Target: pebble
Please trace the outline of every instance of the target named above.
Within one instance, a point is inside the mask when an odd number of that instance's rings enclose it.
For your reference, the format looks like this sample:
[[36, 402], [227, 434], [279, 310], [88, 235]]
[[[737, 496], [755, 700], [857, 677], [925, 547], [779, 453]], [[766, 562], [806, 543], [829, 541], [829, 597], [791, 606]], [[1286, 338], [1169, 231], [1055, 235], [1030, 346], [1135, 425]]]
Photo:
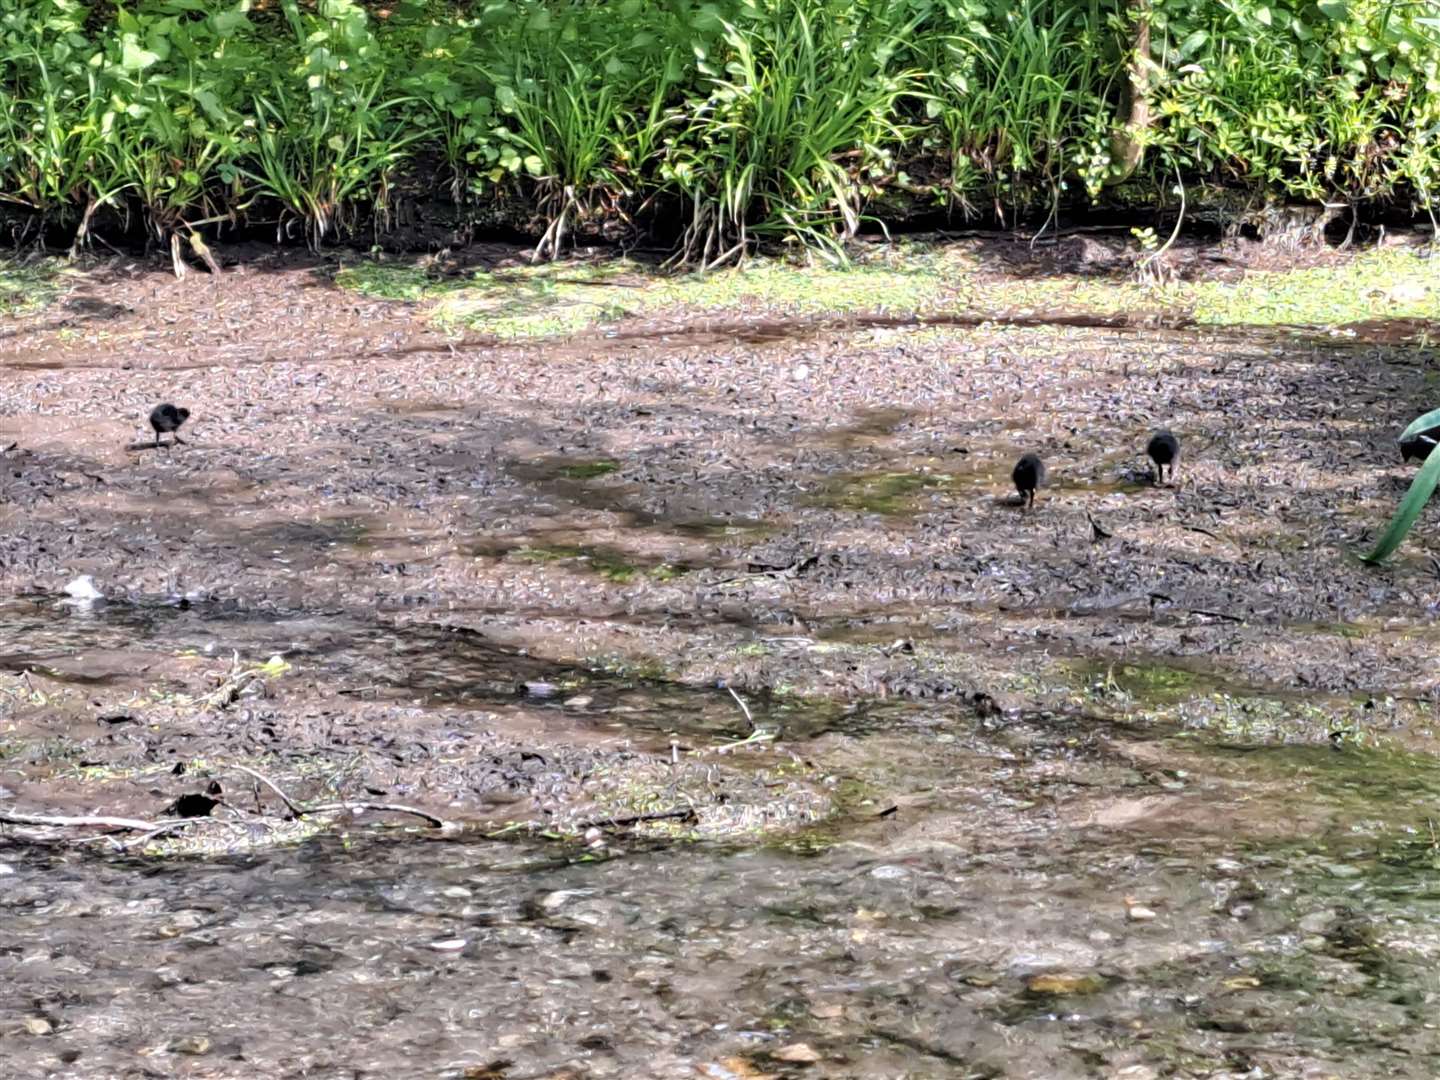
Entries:
[[14, 867], [8, 864], [0, 863], [0, 876], [14, 875], [16, 871]]
[[208, 1037], [200, 1035], [178, 1037], [171, 1045], [171, 1050], [176, 1053], [191, 1055], [203, 1055], [210, 1051], [212, 1044]]
[[795, 1043], [780, 1048], [772, 1052], [770, 1056], [778, 1060], [792, 1063], [805, 1064], [812, 1064], [821, 1060], [820, 1055], [806, 1043]]
[[1324, 865], [1324, 869], [1333, 877], [1343, 879], [1353, 879], [1361, 876], [1363, 872], [1360, 868], [1347, 864], [1330, 863]]
[[571, 890], [559, 890], [545, 894], [539, 901], [539, 905], [543, 910], [550, 911], [557, 910], [571, 900], [591, 895], [592, 890], [583, 890], [573, 889]]
[[1244, 868], [1244, 864], [1235, 859], [1225, 858], [1221, 858], [1215, 860], [1211, 865], [1212, 869], [1218, 873], [1226, 875], [1237, 875], [1243, 872]]
[[1128, 919], [1132, 921], [1150, 921], [1157, 918], [1157, 914], [1154, 910], [1142, 905], [1133, 905], [1128, 908], [1127, 913]]
[[593, 696], [581, 694], [568, 699], [563, 703], [565, 708], [571, 708], [578, 709], [585, 708], [592, 704], [593, 700]]
[[1104, 988], [1104, 980], [1096, 974], [1081, 972], [1051, 972], [1032, 976], [1026, 980], [1025, 987], [1028, 993], [1036, 995], [1059, 996], [1069, 996], [1095, 993]]
[[467, 939], [459, 938], [445, 939], [430, 942], [428, 947], [436, 951], [449, 952], [458, 952], [464, 949], [468, 943]]
[[808, 378], [810, 374], [810, 369], [808, 365], [802, 363], [791, 369], [790, 374], [791, 381], [802, 381]]
[[874, 868], [870, 873], [871, 877], [883, 880], [891, 880], [900, 879], [910, 876], [911, 872], [905, 867], [894, 865], [884, 865]]
[[43, 1017], [32, 1016], [24, 1018], [23, 1025], [28, 1034], [39, 1036], [50, 1034], [53, 1030], [53, 1025]]

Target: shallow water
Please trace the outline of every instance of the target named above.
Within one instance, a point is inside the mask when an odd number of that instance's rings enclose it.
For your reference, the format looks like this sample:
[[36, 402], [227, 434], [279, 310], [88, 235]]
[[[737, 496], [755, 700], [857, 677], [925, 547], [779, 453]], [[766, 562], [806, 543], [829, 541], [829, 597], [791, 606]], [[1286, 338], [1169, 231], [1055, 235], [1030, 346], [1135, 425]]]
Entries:
[[[231, 1076], [456, 1076], [498, 1060], [497, 1076], [540, 1076], [569, 1063], [594, 1076], [745, 1076], [739, 1057], [763, 1071], [840, 1077], [1343, 1076], [1430, 1076], [1440, 1051], [1434, 1011], [1440, 904], [1433, 868], [1378, 859], [1373, 841], [1358, 836], [1338, 850], [1179, 834], [1055, 828], [1037, 808], [1026, 828], [987, 834], [979, 820], [917, 840], [899, 819], [805, 856], [767, 848], [637, 848], [588, 862], [552, 845], [325, 839], [252, 857], [155, 865], [31, 847], [2, 847], [0, 978], [22, 991], [0, 1000], [0, 1029], [13, 1033], [42, 1020], [52, 1031], [6, 1038], [10, 1075], [136, 1076], [141, 1065], [171, 1075]], [[809, 1072], [768, 1057], [800, 1042], [821, 1059]]]

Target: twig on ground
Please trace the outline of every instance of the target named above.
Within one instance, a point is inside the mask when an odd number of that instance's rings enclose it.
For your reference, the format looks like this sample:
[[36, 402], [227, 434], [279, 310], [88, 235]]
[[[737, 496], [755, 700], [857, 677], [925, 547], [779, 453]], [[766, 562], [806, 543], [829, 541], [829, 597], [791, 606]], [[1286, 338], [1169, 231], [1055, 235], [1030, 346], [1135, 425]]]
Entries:
[[1209, 617], [1242, 625], [1245, 621], [1244, 617], [1238, 616], [1228, 613], [1204, 609], [1192, 608], [1187, 611], [1193, 615]]
[[271, 789], [282, 801], [293, 816], [301, 816], [305, 811], [270, 779], [259, 772], [242, 765], [232, 763], [221, 767], [234, 769], [244, 773], [259, 781]]
[[647, 822], [676, 819], [687, 820], [698, 820], [698, 815], [692, 806], [672, 810], [635, 815], [622, 818], [599, 819], [580, 823], [576, 827], [580, 829], [597, 828], [619, 828]]
[[445, 828], [447, 824], [445, 820], [422, 810], [401, 804], [349, 800], [322, 804], [304, 804], [296, 802], [266, 776], [248, 767], [234, 763], [219, 766], [240, 771], [260, 781], [272, 790], [284, 803], [292, 816], [299, 817], [310, 814], [349, 810], [379, 811], [410, 814], [421, 818], [438, 828]]
[[443, 819], [420, 809], [401, 804], [369, 802], [365, 801], [346, 801], [308, 806], [301, 808], [301, 814], [332, 812], [339, 810], [349, 810], [378, 811], [408, 814], [422, 818], [436, 828], [446, 828], [448, 823]]
[[180, 824], [187, 824], [196, 819], [183, 819], [179, 821], [163, 821], [155, 822], [132, 818], [101, 816], [58, 816], [29, 814], [12, 811], [0, 811], [0, 824], [35, 825], [61, 827], [98, 827], [142, 831], [148, 831]]
[[753, 732], [755, 725], [752, 714], [745, 702], [732, 687], [727, 684], [726, 689], [738, 704]]

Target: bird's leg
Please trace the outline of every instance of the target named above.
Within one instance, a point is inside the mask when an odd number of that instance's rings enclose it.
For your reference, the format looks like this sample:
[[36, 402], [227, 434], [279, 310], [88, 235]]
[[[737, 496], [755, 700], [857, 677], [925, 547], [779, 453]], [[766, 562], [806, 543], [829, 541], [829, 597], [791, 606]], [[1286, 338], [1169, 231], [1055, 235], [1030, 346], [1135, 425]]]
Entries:
[[178, 431], [172, 435], [174, 442], [183, 445], [188, 445], [185, 441], [178, 436]]
[[154, 448], [158, 449], [161, 445], [159, 432], [157, 431], [155, 434]]

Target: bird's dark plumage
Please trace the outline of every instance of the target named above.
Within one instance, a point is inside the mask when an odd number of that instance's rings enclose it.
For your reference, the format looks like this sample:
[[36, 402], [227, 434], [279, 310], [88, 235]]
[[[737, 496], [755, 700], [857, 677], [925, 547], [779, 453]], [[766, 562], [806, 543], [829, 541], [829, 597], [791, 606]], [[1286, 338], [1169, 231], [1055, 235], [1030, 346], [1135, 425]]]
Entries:
[[1178, 438], [1168, 430], [1162, 430], [1153, 434], [1147, 446], [1147, 454], [1156, 464], [1156, 482], [1163, 482], [1165, 478], [1165, 470], [1168, 465], [1170, 478], [1173, 482], [1175, 465], [1180, 454], [1180, 447]]
[[1413, 458], [1423, 462], [1428, 458], [1431, 452], [1440, 441], [1440, 427], [1425, 430], [1408, 439], [1401, 441], [1400, 446], [1402, 457], [1402, 462], [1407, 462]]
[[1045, 481], [1046, 469], [1039, 456], [1033, 453], [1027, 453], [1017, 462], [1012, 473], [1012, 479], [1021, 497], [1021, 506], [1033, 506], [1036, 488]]
[[149, 422], [155, 433], [155, 445], [159, 447], [161, 433], [172, 433], [173, 442], [183, 443], [178, 434], [178, 430], [190, 414], [188, 409], [178, 407], [169, 403], [164, 403], [154, 407], [149, 416]]

